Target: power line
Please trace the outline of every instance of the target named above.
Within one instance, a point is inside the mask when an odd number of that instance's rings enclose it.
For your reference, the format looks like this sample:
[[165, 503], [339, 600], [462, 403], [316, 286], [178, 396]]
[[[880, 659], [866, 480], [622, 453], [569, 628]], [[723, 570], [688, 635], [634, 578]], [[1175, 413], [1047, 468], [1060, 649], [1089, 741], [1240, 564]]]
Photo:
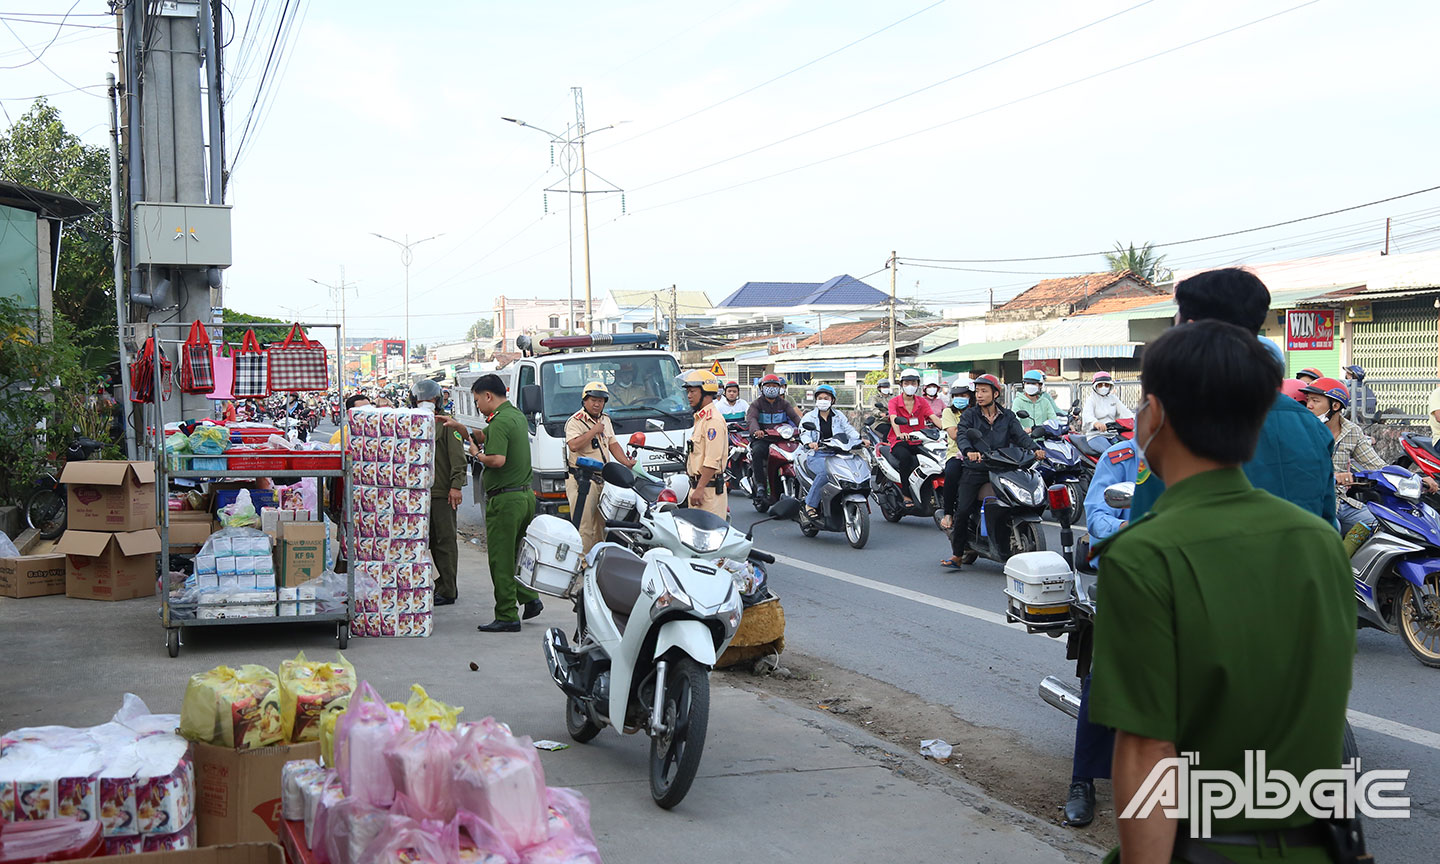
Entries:
[[[43, 66], [45, 65], [41, 59], [58, 38], [70, 14], [79, 4], [80, 0], [75, 1], [56, 27], [55, 32], [48, 43], [36, 54], [27, 44], [26, 48], [32, 55], [33, 59], [17, 65], [11, 66], [0, 66], [0, 69], [8, 70], [22, 68], [38, 61]], [[10, 20], [21, 21], [17, 18], [9, 17], [0, 19], [4, 21], [7, 30], [19, 40], [23, 43], [19, 36], [9, 25]], [[40, 23], [38, 22], [25, 22], [28, 23]], [[45, 66], [47, 70], [50, 68]], [[54, 74], [53, 70], [49, 70]]]

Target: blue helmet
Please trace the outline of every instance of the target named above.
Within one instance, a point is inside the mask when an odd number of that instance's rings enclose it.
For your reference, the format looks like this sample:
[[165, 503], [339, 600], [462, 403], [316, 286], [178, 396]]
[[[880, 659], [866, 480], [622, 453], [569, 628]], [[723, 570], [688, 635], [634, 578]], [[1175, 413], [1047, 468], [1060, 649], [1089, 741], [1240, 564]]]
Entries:
[[817, 398], [821, 392], [828, 393], [832, 400], [837, 399], [835, 389], [830, 384], [821, 384], [815, 388], [814, 393]]
[[1033, 369], [1024, 373], [1023, 380], [1029, 382], [1043, 383], [1045, 380], [1045, 375], [1040, 369]]

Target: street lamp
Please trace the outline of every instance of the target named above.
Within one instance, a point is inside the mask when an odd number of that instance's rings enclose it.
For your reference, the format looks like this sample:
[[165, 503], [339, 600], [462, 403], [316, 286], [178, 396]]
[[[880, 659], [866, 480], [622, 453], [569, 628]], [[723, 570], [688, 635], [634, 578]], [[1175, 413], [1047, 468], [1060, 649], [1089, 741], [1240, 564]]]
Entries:
[[[345, 357], [347, 331], [346, 322], [345, 299], [347, 291], [356, 287], [355, 283], [347, 283], [345, 279], [345, 273], [343, 265], [340, 269], [340, 280], [338, 284], [329, 284], [310, 277], [309, 281], [329, 290], [333, 297], [338, 291], [339, 297], [340, 327], [337, 349], [341, 357]], [[345, 370], [342, 363], [342, 377]]]
[[403, 242], [371, 231], [373, 236], [396, 245], [401, 248], [401, 259], [405, 272], [405, 368], [408, 376], [409, 358], [411, 348], [409, 326], [410, 322], [409, 305], [409, 290], [408, 271], [413, 258], [412, 248], [422, 243], [443, 236], [443, 233], [434, 235], [415, 241], [410, 241], [407, 233]]

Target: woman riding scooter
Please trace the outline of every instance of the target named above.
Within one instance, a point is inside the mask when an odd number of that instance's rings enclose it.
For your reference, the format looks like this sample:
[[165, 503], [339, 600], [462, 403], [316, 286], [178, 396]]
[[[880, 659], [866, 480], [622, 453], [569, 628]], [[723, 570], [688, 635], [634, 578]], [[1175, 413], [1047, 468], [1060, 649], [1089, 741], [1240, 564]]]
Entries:
[[[805, 500], [807, 516], [813, 519], [818, 518], [817, 506], [824, 486], [829, 476], [827, 468], [828, 455], [818, 450], [820, 442], [835, 437], [852, 444], [859, 441], [859, 435], [844, 414], [833, 409], [837, 391], [829, 384], [821, 384], [814, 390], [815, 408], [802, 417], [801, 441], [811, 452], [807, 456], [807, 465], [814, 478]], [[805, 428], [806, 423], [814, 424], [815, 430]]]

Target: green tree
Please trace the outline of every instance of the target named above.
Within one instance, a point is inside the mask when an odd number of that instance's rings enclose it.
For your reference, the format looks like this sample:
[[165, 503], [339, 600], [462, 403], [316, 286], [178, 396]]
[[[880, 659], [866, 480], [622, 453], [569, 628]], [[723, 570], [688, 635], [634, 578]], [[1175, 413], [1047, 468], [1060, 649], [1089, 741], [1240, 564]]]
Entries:
[[0, 138], [0, 173], [9, 181], [73, 197], [94, 205], [94, 212], [64, 226], [54, 300], [55, 310], [74, 326], [74, 334], [91, 360], [114, 358], [116, 353], [113, 257], [110, 233], [109, 155], [104, 147], [86, 145], [66, 128], [57, 109], [41, 97]]
[[1166, 256], [1156, 254], [1152, 245], [1148, 242], [1137, 249], [1133, 242], [1128, 247], [1117, 241], [1114, 252], [1105, 255], [1110, 272], [1122, 272], [1128, 270], [1155, 284], [1169, 281], [1173, 272], [1162, 266]]
[[[291, 323], [271, 317], [253, 315], [225, 308], [223, 312], [225, 323], [258, 325], [253, 327], [257, 338], [262, 344], [282, 342], [290, 333]], [[227, 330], [226, 340], [235, 345], [239, 345], [245, 331]], [[278, 325], [276, 326], [258, 326], [260, 325]]]
[[466, 339], [472, 341], [483, 339], [490, 339], [494, 337], [493, 319], [487, 318], [481, 318], [471, 325], [466, 334]]

